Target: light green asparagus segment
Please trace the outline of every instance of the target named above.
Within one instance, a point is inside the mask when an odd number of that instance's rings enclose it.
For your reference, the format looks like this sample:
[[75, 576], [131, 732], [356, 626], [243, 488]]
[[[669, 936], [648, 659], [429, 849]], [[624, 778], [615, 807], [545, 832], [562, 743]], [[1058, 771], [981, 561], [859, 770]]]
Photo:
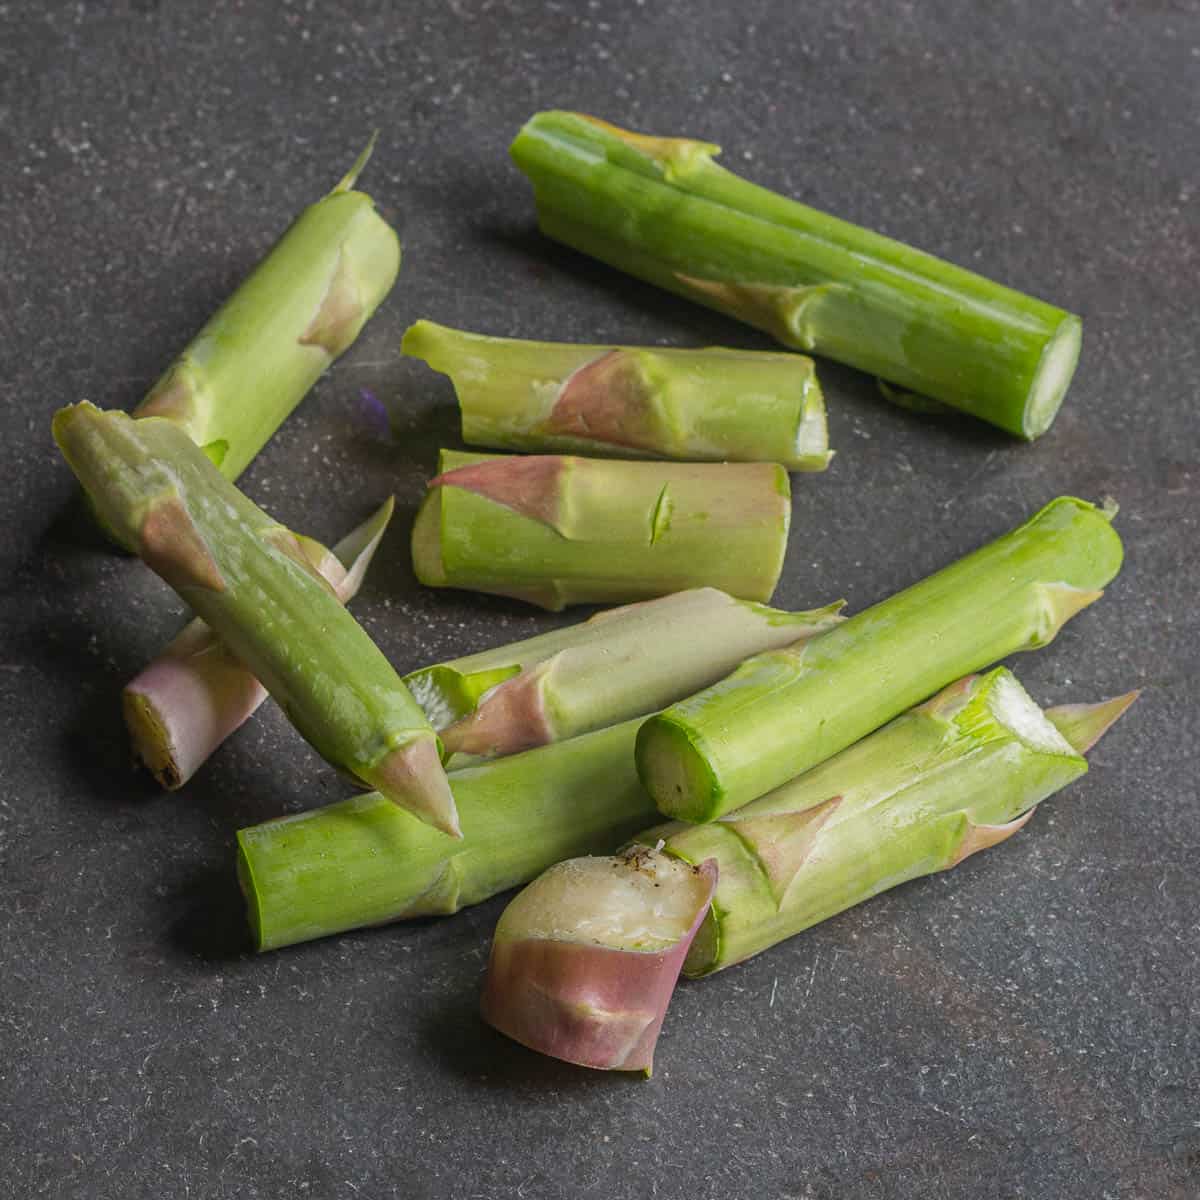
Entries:
[[438, 476], [432, 481], [414, 524], [412, 548], [416, 576], [425, 585], [464, 588], [518, 598], [554, 611], [575, 603], [618, 603], [647, 599], [695, 587], [714, 586], [744, 600], [769, 601], [782, 568], [791, 509], [789, 476], [779, 464], [648, 463], [561, 456], [508, 456], [442, 451]]
[[721, 678], [747, 657], [765, 649], [787, 645], [830, 628], [839, 620], [840, 603], [812, 611], [791, 613], [738, 599], [712, 588], [700, 588], [599, 613], [586, 621], [523, 641], [418, 670], [405, 677], [405, 683], [426, 712], [449, 752], [496, 756], [567, 738], [660, 708]]
[[846, 620], [817, 640], [750, 658], [725, 679], [647, 720], [638, 737], [637, 756], [641, 778], [665, 815], [692, 821], [708, 821], [746, 804], [848, 746], [957, 677], [989, 665], [1014, 652], [1047, 645], [1065, 621], [1099, 597], [1121, 566], [1122, 548], [1108, 512], [1071, 497], [1059, 497], [1013, 531], [919, 583]]
[[811, 359], [794, 354], [723, 349], [676, 349], [550, 343], [492, 337], [456, 330], [422, 319], [405, 333], [402, 350], [452, 378], [461, 410], [463, 439], [469, 444], [509, 450], [709, 461], [777, 462], [794, 471], [821, 471], [830, 461], [824, 402]]
[[177, 422], [230, 480], [236, 479], [326, 369], [351, 344], [394, 284], [402, 255], [396, 234], [375, 210], [371, 197], [353, 188], [373, 149], [374, 139], [349, 172], [329, 194], [306, 209], [152, 388], [133, 415], [167, 417]]
[[579, 113], [550, 111], [537, 114], [520, 130], [510, 152], [532, 183], [542, 232], [623, 270], [766, 330], [788, 347], [829, 356], [981, 418], [1024, 438], [1035, 438], [1049, 427], [1071, 380], [1080, 349], [1080, 318], [893, 240], [805, 206], [726, 171], [713, 161], [718, 146], [688, 139], [639, 135]]
[[54, 419], [54, 438], [106, 524], [125, 547], [142, 556], [274, 696], [301, 734], [329, 761], [447, 832], [457, 833], [453, 802], [439, 758], [440, 744], [423, 713], [386, 659], [313, 566], [309, 539], [299, 539], [256, 506], [221, 475], [205, 455], [175, 423], [159, 418], [136, 419], [84, 403], [61, 410]]
[[530, 879], [563, 858], [610, 851], [654, 817], [654, 807], [638, 782], [631, 758], [637, 720], [450, 774], [463, 832], [462, 841], [449, 841], [374, 793], [241, 830], [238, 834], [238, 870], [256, 946], [267, 950], [360, 927], [407, 918], [455, 912]]
[[[676, 823], [647, 830], [637, 840], [653, 845], [663, 839], [667, 851], [693, 864], [716, 859], [719, 881], [710, 912], [692, 946], [683, 971], [691, 976], [705, 975], [743, 960], [839, 912], [907, 880], [955, 866], [968, 855], [1007, 839], [1027, 821], [1034, 806], [1085, 772], [1087, 740], [1072, 743], [1055, 727], [1055, 709], [1043, 714], [1008, 670], [1000, 667], [984, 677], [968, 677], [859, 742], [770, 793], [715, 822], [698, 826]], [[1088, 709], [1103, 731], [1132, 702], [1132, 694]]]

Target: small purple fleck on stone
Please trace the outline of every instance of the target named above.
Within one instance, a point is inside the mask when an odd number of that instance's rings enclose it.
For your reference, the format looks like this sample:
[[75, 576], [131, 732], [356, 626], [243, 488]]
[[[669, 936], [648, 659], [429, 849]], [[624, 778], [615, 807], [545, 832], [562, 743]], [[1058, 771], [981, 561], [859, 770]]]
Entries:
[[386, 408], [373, 392], [366, 388], [361, 388], [359, 393], [361, 401], [361, 410], [365, 423], [373, 434], [385, 438], [390, 437], [391, 427]]

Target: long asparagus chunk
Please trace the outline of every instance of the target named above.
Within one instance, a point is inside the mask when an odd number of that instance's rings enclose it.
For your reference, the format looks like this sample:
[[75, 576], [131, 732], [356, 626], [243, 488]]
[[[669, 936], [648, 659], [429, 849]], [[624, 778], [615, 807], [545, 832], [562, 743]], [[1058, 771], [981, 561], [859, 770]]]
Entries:
[[54, 419], [54, 437], [104, 521], [125, 547], [139, 554], [181, 597], [277, 699], [299, 732], [329, 761], [446, 832], [458, 834], [453, 801], [439, 757], [440, 741], [392, 667], [318, 572], [304, 544], [240, 493], [175, 423], [158, 418], [133, 419], [122, 413], [106, 413], [85, 402], [61, 410]]
[[602, 612], [586, 621], [523, 641], [418, 670], [405, 677], [405, 682], [441, 736], [447, 752], [489, 756], [502, 755], [567, 738], [658, 709], [721, 678], [749, 655], [825, 631], [839, 621], [840, 602], [814, 611], [790, 613], [734, 598], [713, 588], [701, 588]]
[[326, 369], [351, 344], [394, 283], [402, 256], [396, 234], [375, 210], [371, 197], [353, 188], [373, 149], [374, 139], [347, 174], [329, 194], [305, 210], [147, 394], [133, 415], [166, 417], [178, 423], [230, 480], [235, 480]]
[[[123, 690], [123, 710], [136, 756], [167, 789], [175, 790], [185, 784], [221, 743], [255, 712], [269, 693], [201, 618], [192, 619], [153, 662], [141, 671]], [[371, 517], [330, 550], [297, 536], [319, 571], [344, 604], [356, 594], [393, 512], [391, 497]]]
[[1099, 704], [1041, 711], [1007, 669], [1001, 667], [983, 677], [967, 677], [858, 743], [774, 791], [714, 823], [698, 826], [676, 824], [651, 828], [637, 839], [694, 864], [716, 860], [720, 877], [711, 908], [683, 967], [690, 976], [704, 975], [743, 960], [871, 896], [913, 878], [949, 868], [1016, 833], [1031, 817], [1034, 806], [1088, 770], [1083, 754], [1135, 699], [1136, 692]]
[[416, 575], [426, 585], [465, 588], [517, 598], [556, 612], [572, 603], [617, 603], [647, 599], [698, 586], [715, 586], [741, 599], [768, 601], [778, 579], [786, 547], [791, 505], [788, 473], [778, 464], [666, 464], [589, 459], [570, 456], [505, 456], [468, 454], [442, 450], [438, 475], [431, 483], [413, 526], [412, 551]]
[[846, 620], [817, 640], [752, 657], [725, 679], [647, 720], [638, 737], [637, 758], [641, 779], [666, 816], [705, 822], [748, 803], [854, 742], [962, 674], [983, 668], [1014, 652], [1046, 645], [1068, 619], [1098, 598], [1119, 569], [1123, 551], [1108, 512], [1071, 497], [1059, 497], [1017, 529], [919, 583]]
[[739, 178], [711, 161], [720, 148], [700, 141], [634, 134], [583, 114], [550, 111], [537, 114], [521, 129], [510, 151], [533, 185], [540, 226], [545, 234], [644, 279], [763, 329], [789, 347], [823, 354], [979, 417], [1030, 440], [1049, 428], [1071, 379], [1080, 348], [1081, 322], [1075, 316], [890, 239], [815, 210]]
[[503, 449], [707, 461], [773, 461], [795, 471], [821, 471], [830, 463], [824, 402], [811, 359], [794, 354], [732, 350], [576, 345], [516, 340], [469, 333], [421, 320], [405, 333], [402, 350], [452, 378], [461, 410], [463, 439], [469, 444]]
[[450, 842], [377, 795], [366, 795], [241, 830], [238, 834], [239, 874], [257, 947], [266, 950], [351, 929], [412, 917], [452, 913], [529, 880], [561, 858], [610, 851], [654, 818], [654, 807], [637, 780], [632, 761], [632, 749], [637, 720], [450, 774], [463, 834], [462, 841]]
[[652, 1072], [654, 1048], [682, 965], [710, 903], [718, 875], [713, 861], [695, 868], [650, 847], [633, 847], [619, 856], [578, 858], [558, 863], [525, 888], [505, 909], [494, 933], [481, 1008], [484, 1019], [503, 1033], [534, 1050], [577, 1064], [599, 1069]]

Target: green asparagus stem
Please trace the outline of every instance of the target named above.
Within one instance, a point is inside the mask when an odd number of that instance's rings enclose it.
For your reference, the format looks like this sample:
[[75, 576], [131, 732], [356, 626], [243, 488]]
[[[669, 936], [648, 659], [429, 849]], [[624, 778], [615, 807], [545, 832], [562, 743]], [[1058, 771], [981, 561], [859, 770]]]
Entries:
[[167, 417], [177, 422], [230, 480], [236, 479], [330, 364], [351, 345], [368, 319], [389, 292], [399, 271], [401, 252], [397, 236], [375, 210], [371, 198], [353, 188], [373, 149], [375, 137], [348, 173], [328, 195], [305, 210], [148, 393], [133, 415]]
[[412, 552], [417, 578], [426, 585], [465, 588], [517, 598], [556, 612], [572, 603], [617, 603], [651, 598], [698, 586], [714, 586], [744, 600], [769, 601], [782, 566], [790, 517], [790, 490], [787, 472], [776, 464], [667, 464], [598, 460], [565, 456], [509, 456], [466, 454], [442, 450], [438, 470], [413, 524]]
[[1086, 735], [1073, 743], [1056, 728], [1059, 709], [1043, 713], [1006, 668], [999, 668], [983, 677], [967, 677], [859, 742], [747, 806], [706, 826], [671, 824], [647, 830], [636, 840], [652, 845], [664, 842], [666, 851], [692, 864], [717, 860], [718, 884], [711, 908], [682, 969], [690, 976], [705, 975], [743, 960], [839, 912], [907, 880], [955, 866], [969, 855], [1005, 840], [1030, 820], [1034, 806], [1088, 770], [1082, 753], [1133, 702], [1136, 692], [1087, 709]]
[[636, 720], [451, 774], [450, 780], [462, 827], [463, 840], [451, 843], [377, 795], [366, 795], [241, 830], [238, 836], [238, 870], [256, 946], [267, 950], [352, 929], [406, 918], [452, 913], [526, 881], [563, 858], [611, 850], [653, 818], [654, 807], [636, 779], [631, 752], [638, 724]]
[[546, 343], [491, 337], [455, 330], [423, 319], [407, 330], [401, 348], [452, 379], [461, 409], [464, 442], [501, 449], [713, 461], [774, 461], [796, 471], [823, 471], [833, 454], [828, 448], [824, 401], [811, 360], [794, 354], [743, 351], [714, 348], [691, 350]]
[[449, 753], [497, 756], [568, 738], [660, 708], [721, 678], [749, 655], [825, 631], [839, 621], [840, 602], [818, 610], [790, 613], [735, 599], [715, 589], [705, 587], [602, 612], [587, 621], [516, 643], [418, 670], [405, 677], [405, 683], [426, 712]]
[[711, 161], [720, 148], [700, 141], [637, 135], [582, 114], [543, 111], [527, 122], [512, 145], [511, 155], [533, 184], [540, 226], [545, 234], [642, 278], [765, 330], [788, 346], [829, 356], [972, 414], [1026, 439], [1036, 438], [1050, 426], [1069, 384], [1079, 353], [1081, 324], [1077, 317], [892, 240], [817, 211], [739, 178]]
[[1111, 527], [1111, 513], [1070, 497], [1059, 497], [1017, 529], [923, 581], [847, 620], [825, 635], [795, 648], [768, 652], [749, 659], [724, 680], [648, 720], [638, 736], [637, 759], [641, 779], [666, 816], [705, 822], [746, 804], [848, 746], [958, 676], [985, 667], [1014, 652], [1046, 645], [1070, 617], [1098, 598], [1121, 567], [1122, 542]]
[[453, 801], [439, 757], [440, 743], [420, 709], [386, 659], [342, 604], [315, 566], [308, 545], [272, 519], [223, 478], [202, 451], [171, 421], [103, 412], [84, 402], [59, 411], [54, 420], [54, 437], [102, 518], [121, 544], [141, 556], [212, 629], [279, 702], [297, 729], [327, 760], [449, 834], [458, 835]]

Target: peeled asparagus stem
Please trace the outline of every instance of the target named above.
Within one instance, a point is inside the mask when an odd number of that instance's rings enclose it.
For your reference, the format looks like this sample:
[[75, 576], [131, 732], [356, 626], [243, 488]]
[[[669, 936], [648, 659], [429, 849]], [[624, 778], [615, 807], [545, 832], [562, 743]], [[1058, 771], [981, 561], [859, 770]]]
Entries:
[[[123, 710], [136, 756], [166, 789], [175, 790], [184, 785], [226, 738], [241, 726], [267, 698], [267, 691], [201, 618], [194, 618], [152, 663], [142, 670], [123, 690]], [[308, 539], [315, 565], [342, 603], [348, 603], [358, 590], [393, 512], [391, 497], [372, 516], [329, 551]]]
[[140, 555], [220, 637], [281, 705], [296, 728], [325, 759], [447, 833], [459, 835], [454, 804], [441, 764], [439, 739], [390, 664], [342, 604], [314, 564], [309, 544], [273, 520], [220, 475], [207, 457], [175, 423], [158, 418], [134, 419], [83, 403], [61, 410], [54, 419], [54, 437], [105, 523], [122, 545]]
[[850, 618], [819, 639], [751, 657], [725, 679], [647, 720], [639, 734], [637, 752], [639, 775], [665, 816], [705, 822], [746, 804], [843, 749], [962, 674], [985, 667], [1013, 652], [1047, 645], [1066, 621], [1097, 599], [1121, 566], [1122, 545], [1111, 525], [1112, 513], [1071, 497], [1059, 497], [1013, 531], [915, 585]]
[[790, 613], [734, 598], [713, 588], [699, 588], [602, 612], [586, 621], [523, 641], [415, 671], [404, 681], [426, 712], [449, 753], [497, 756], [564, 739], [658, 709], [721, 678], [749, 655], [824, 632], [839, 621], [840, 602], [818, 610]]
[[483, 336], [421, 320], [405, 333], [402, 350], [452, 378], [461, 410], [463, 438], [468, 444], [509, 450], [709, 461], [777, 462], [795, 471], [823, 471], [830, 461], [824, 403], [812, 360], [795, 354], [722, 349], [677, 349], [548, 343]]
[[555, 612], [572, 603], [618, 603], [651, 598], [694, 587], [714, 586], [744, 600], [768, 601], [778, 580], [786, 548], [791, 505], [788, 474], [778, 464], [697, 464], [632, 462], [563, 456], [507, 456], [466, 454], [442, 450], [438, 476], [431, 482], [414, 524], [412, 547], [415, 574], [426, 585], [465, 588], [522, 599]]

